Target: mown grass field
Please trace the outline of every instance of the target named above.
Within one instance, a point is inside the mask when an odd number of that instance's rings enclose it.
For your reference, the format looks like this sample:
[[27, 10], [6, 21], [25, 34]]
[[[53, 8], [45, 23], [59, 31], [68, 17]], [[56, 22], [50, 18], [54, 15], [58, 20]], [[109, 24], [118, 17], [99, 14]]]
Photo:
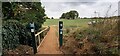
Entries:
[[73, 20], [61, 19], [47, 19], [46, 22], [44, 22], [43, 26], [58, 25], [59, 21], [59, 20], [63, 21], [63, 27], [66, 28], [74, 28], [78, 27], [83, 28], [88, 26], [88, 24], [87, 23], [91, 20], [89, 19], [77, 19]]

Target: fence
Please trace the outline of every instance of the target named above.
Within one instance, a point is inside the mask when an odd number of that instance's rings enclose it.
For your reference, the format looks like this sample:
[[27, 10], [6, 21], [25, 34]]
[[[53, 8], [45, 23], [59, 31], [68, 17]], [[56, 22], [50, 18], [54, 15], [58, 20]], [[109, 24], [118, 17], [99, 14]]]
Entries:
[[39, 32], [36, 34], [35, 35], [37, 41], [36, 42], [38, 46], [37, 49], [38, 49], [42, 40], [42, 37], [43, 39], [49, 29], [51, 28], [49, 26], [47, 27], [43, 30]]
[[[33, 42], [36, 42], [32, 44], [35, 44], [33, 46], [34, 50], [34, 54], [37, 53], [38, 48], [40, 47], [41, 43], [43, 40], [41, 40], [45, 38], [44, 37], [47, 33], [50, 28], [49, 26], [47, 27], [43, 30], [39, 32], [36, 34], [35, 33], [35, 38]], [[33, 38], [34, 38], [34, 37], [33, 36]]]

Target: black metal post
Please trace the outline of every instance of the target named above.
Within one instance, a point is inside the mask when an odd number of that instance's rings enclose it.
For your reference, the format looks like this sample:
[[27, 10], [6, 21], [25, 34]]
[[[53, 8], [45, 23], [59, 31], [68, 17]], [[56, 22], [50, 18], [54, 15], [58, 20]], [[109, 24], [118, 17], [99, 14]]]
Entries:
[[59, 46], [60, 48], [63, 44], [63, 29], [62, 31], [63, 26], [63, 22], [61, 21], [59, 21]]
[[32, 44], [34, 52], [35, 55], [37, 52], [37, 47], [35, 35], [34, 28], [35, 30], [34, 23], [30, 23], [31, 30], [32, 40]]

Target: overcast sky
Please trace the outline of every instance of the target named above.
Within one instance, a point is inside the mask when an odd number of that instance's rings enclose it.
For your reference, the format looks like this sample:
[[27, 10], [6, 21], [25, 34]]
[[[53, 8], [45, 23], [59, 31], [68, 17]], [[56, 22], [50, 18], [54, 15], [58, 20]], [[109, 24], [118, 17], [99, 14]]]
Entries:
[[46, 7], [45, 8], [46, 12], [44, 13], [46, 13], [48, 17], [52, 17], [59, 18], [62, 14], [63, 13], [67, 12], [71, 10], [75, 10], [78, 11], [80, 17], [94, 17], [95, 15], [94, 11], [95, 13], [95, 11], [99, 13], [96, 14], [97, 17], [98, 15], [98, 14], [103, 17], [104, 16], [105, 16], [110, 5], [112, 5], [110, 11], [108, 12], [108, 16], [112, 16], [114, 13], [114, 15], [118, 15], [118, 11], [115, 10], [118, 10], [118, 1], [120, 0], [91, 0], [93, 1], [87, 0], [82, 1], [84, 0], [42, 0], [42, 5]]

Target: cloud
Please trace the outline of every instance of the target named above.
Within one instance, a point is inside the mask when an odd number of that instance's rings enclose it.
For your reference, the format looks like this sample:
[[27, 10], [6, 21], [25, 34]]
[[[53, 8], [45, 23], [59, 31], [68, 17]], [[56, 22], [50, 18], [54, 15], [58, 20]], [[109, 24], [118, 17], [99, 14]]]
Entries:
[[103, 2], [118, 2], [120, 0], [40, 0], [43, 2], [98, 2], [96, 1]]
[[99, 0], [42, 0], [42, 2], [94, 2]]
[[120, 17], [120, 2], [119, 0], [118, 7], [118, 14]]
[[[45, 7], [46, 13], [49, 17], [53, 17], [58, 18], [63, 14], [61, 13], [67, 12], [71, 10], [77, 10], [79, 13], [81, 18], [82, 17], [94, 17], [95, 15], [94, 11], [95, 13], [95, 11], [99, 12], [100, 16], [105, 16], [106, 13], [110, 4], [112, 4], [112, 8], [110, 10], [108, 15], [111, 16], [112, 16], [112, 13], [116, 10], [118, 9], [118, 2], [117, 1], [119, 0], [115, 0], [115, 2], [110, 2], [113, 0], [109, 0], [109, 3], [108, 0], [105, 0], [105, 2], [103, 2], [100, 0], [92, 0], [94, 1], [85, 0], [83, 1], [87, 1], [85, 2], [79, 2], [82, 1], [84, 0], [70, 0], [69, 1], [68, 3], [66, 0], [58, 0], [60, 2], [55, 2], [56, 0], [50, 0], [50, 2], [49, 2], [46, 0], [48, 2], [42, 2], [42, 3]], [[113, 15], [118, 15], [117, 12]], [[75, 1], [73, 2], [69, 2], [71, 1]]]
[[75, 6], [84, 5], [82, 4], [87, 5], [92, 5], [96, 3], [94, 2], [64, 2], [64, 4], [71, 6]]

